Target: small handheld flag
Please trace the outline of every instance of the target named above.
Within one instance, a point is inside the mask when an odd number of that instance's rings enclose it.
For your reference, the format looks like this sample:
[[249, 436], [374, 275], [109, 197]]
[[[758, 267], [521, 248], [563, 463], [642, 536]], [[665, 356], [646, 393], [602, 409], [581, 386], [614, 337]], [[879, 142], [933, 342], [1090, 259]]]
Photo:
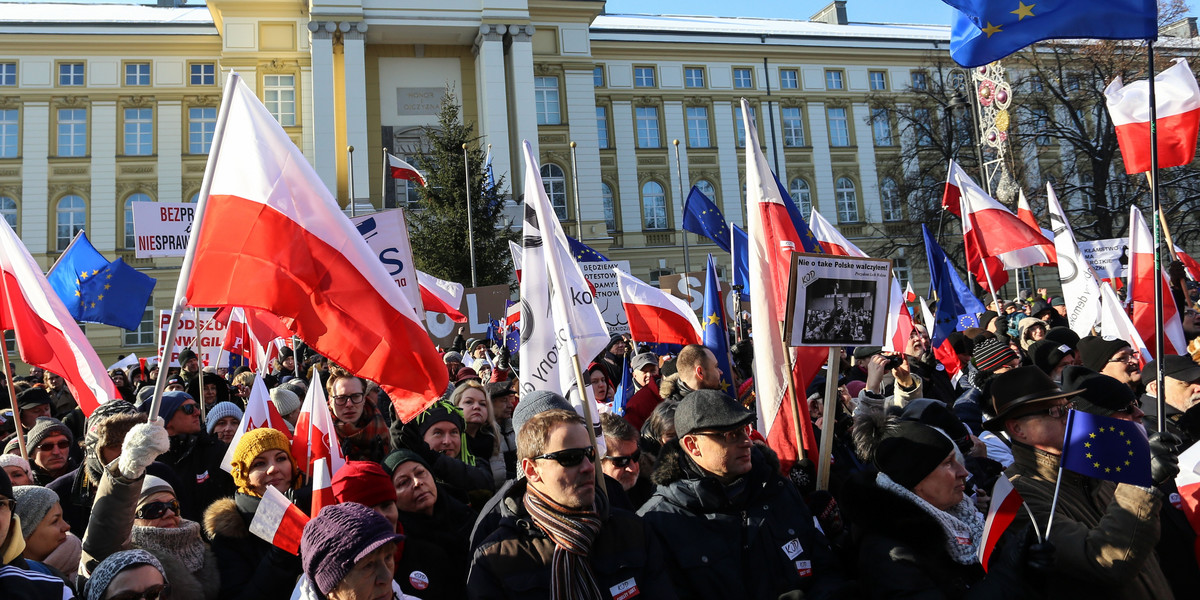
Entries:
[[249, 528], [256, 536], [294, 555], [298, 555], [302, 535], [304, 527], [310, 519], [302, 510], [293, 504], [280, 492], [272, 486], [268, 486], [259, 504]]
[[1132, 422], [1079, 411], [1070, 410], [1068, 416], [1061, 460], [1062, 467], [1088, 477], [1146, 487], [1152, 486], [1150, 452], [1148, 439], [1142, 429]]

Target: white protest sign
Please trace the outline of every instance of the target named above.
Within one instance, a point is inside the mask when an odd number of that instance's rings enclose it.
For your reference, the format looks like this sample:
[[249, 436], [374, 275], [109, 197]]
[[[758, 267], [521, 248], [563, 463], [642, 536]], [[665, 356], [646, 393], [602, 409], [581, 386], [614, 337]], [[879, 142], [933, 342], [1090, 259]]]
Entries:
[[394, 209], [357, 217], [350, 219], [359, 232], [404, 293], [410, 303], [420, 314], [422, 307], [419, 284], [417, 278], [403, 209]]
[[592, 285], [595, 289], [594, 296], [610, 334], [628, 334], [630, 330], [624, 307], [620, 297], [617, 276], [611, 271], [615, 268], [625, 273], [631, 273], [629, 260], [594, 262], [578, 262], [583, 275]]
[[1128, 251], [1128, 238], [1116, 238], [1111, 239], [1076, 242], [1084, 257], [1101, 279], [1109, 279], [1124, 278], [1130, 258]]
[[[180, 320], [170, 354], [166, 360], [167, 367], [179, 367], [178, 355], [185, 348], [196, 348], [195, 340], [197, 331], [196, 310], [199, 314], [199, 326], [206, 329], [201, 333], [199, 359], [202, 366], [217, 366], [218, 355], [227, 331], [227, 326], [212, 319], [217, 309], [186, 309], [180, 312]], [[162, 357], [171, 316], [171, 312], [163, 309], [160, 313], [159, 356]]]
[[185, 255], [196, 205], [192, 203], [144, 202], [131, 202], [135, 239], [135, 258], [172, 257], [181, 257]]

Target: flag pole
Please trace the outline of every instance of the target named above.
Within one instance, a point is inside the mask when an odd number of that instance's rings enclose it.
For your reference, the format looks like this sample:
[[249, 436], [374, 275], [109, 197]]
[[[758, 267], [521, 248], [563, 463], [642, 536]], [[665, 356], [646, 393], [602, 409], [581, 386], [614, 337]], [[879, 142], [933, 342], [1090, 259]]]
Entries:
[[28, 461], [29, 459], [25, 436], [20, 418], [20, 411], [14, 384], [13, 381], [13, 374], [10, 370], [6, 340], [0, 339], [0, 354], [2, 354], [3, 363], [2, 368], [13, 413], [14, 424], [16, 437], [18, 441], [19, 450], [22, 458]]
[[62, 251], [51, 266], [46, 273], [48, 274], [54, 271], [54, 270], [62, 260], [65, 255], [67, 255], [79, 239], [79, 238], [86, 233], [84, 229], [80, 229], [72, 239], [67, 248]]
[[573, 193], [575, 198], [576, 238], [582, 243], [584, 238], [582, 227], [582, 205], [579, 192], [576, 150], [577, 145], [575, 141], [571, 141], [570, 144]]
[[198, 382], [198, 392], [199, 398], [193, 398], [199, 406], [201, 424], [205, 423], [204, 390], [204, 365], [202, 360], [203, 352], [203, 345], [201, 342], [201, 337], [208, 323], [201, 325], [198, 310], [193, 309], [193, 313], [195, 329], [194, 345], [196, 350], [198, 366], [197, 380]]
[[[675, 151], [675, 159], [678, 175], [678, 183], [681, 206], [681, 213], [686, 200], [684, 195], [683, 180], [684, 174], [681, 169], [680, 151], [679, 149], [680, 143], [679, 139], [674, 139], [673, 143]], [[681, 225], [679, 228], [683, 241], [685, 272], [690, 272], [690, 255], [688, 245], [687, 231]]]
[[[200, 230], [206, 210], [216, 162], [221, 151], [229, 110], [236, 87], [240, 81], [240, 76], [235, 72], [231, 71], [226, 82], [212, 140], [204, 174], [202, 180], [187, 248], [179, 273], [170, 320], [166, 334], [166, 340], [173, 340], [178, 330], [178, 323], [180, 312], [187, 302], [186, 289], [195, 258], [196, 249]], [[148, 421], [153, 421], [157, 416], [167, 378], [166, 356], [172, 350], [164, 344], [163, 356], [159, 357], [160, 367], [148, 413]]]
[[[389, 172], [387, 155], [388, 157], [388, 151], [387, 147], [383, 147], [381, 181], [382, 179], [381, 192], [381, 208], [386, 208], [386, 199], [388, 186]], [[396, 199], [396, 204], [399, 204], [398, 199]]]
[[[1151, 157], [1151, 173], [1150, 182], [1152, 211], [1162, 216], [1157, 174], [1159, 166], [1155, 73], [1155, 65], [1153, 40], [1147, 40], [1147, 47], [1149, 82], [1148, 90]], [[1164, 350], [1164, 334], [1163, 311], [1164, 294], [1161, 272], [1161, 244], [1160, 219], [1154, 219], [1154, 275], [1155, 321], [1155, 359], [1162, 361]], [[1159, 431], [1165, 431], [1165, 404], [1164, 381], [1162, 369], [1156, 369], [1157, 425]], [[1161, 219], [1164, 226], [1166, 219]]]
[[353, 157], [354, 147], [350, 144], [347, 148], [348, 174], [348, 187], [351, 217], [356, 217], [356, 203], [354, 186]]
[[473, 235], [473, 222], [469, 175], [468, 145], [464, 142], [462, 146], [464, 162], [464, 179], [467, 217], [468, 223], [468, 242], [470, 259], [471, 281], [473, 288], [478, 287], [477, 280], [474, 242]]
[[787, 392], [791, 408], [791, 419], [796, 441], [797, 460], [801, 460], [807, 454], [802, 433], [802, 429], [799, 421], [800, 407], [798, 401], [794, 377], [791, 347], [787, 344], [786, 331], [786, 321], [780, 321], [779, 325], [785, 360]]
[[832, 345], [829, 349], [829, 354], [826, 372], [825, 399], [823, 409], [822, 432], [819, 456], [817, 489], [828, 490], [829, 484], [832, 446], [834, 435], [835, 415], [838, 399], [838, 384], [840, 361], [840, 347]]

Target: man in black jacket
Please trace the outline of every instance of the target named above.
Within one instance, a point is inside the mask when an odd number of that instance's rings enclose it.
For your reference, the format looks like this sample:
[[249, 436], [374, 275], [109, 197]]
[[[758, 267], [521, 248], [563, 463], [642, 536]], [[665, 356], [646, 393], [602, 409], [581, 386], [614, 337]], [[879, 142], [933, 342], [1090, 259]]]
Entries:
[[[159, 461], [172, 466], [178, 478], [175, 493], [181, 508], [183, 518], [201, 523], [205, 511], [214, 500], [234, 495], [235, 488], [232, 476], [221, 467], [226, 450], [226, 446], [215, 439], [204, 434], [199, 417], [199, 406], [187, 392], [164, 392], [158, 413], [163, 420], [170, 439], [170, 450], [159, 457]], [[148, 400], [138, 408], [144, 412], [149, 410]]]

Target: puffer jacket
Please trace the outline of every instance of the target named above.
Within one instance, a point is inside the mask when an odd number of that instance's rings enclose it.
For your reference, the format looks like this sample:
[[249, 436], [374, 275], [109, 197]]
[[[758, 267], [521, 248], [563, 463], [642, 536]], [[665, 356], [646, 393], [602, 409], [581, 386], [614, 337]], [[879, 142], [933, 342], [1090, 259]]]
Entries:
[[[1167, 600], [1174, 598], [1154, 551], [1160, 532], [1159, 514], [1161, 495], [1157, 490], [1093, 479], [1064, 470], [1050, 540], [1056, 549], [1053, 571], [1048, 577], [1047, 596], [1056, 599], [1144, 599]], [[1049, 518], [1059, 470], [1059, 456], [1019, 443], [1013, 443], [1014, 464], [1006, 471], [1014, 487], [1024, 500], [1044, 531]], [[1029, 522], [1025, 511], [1020, 511], [1012, 527], [1021, 527]]]
[[660, 487], [638, 513], [669, 551], [666, 566], [680, 599], [776, 599], [786, 592], [801, 590], [809, 600], [840, 597], [846, 586], [838, 563], [823, 534], [815, 528], [813, 518], [798, 491], [773, 468], [758, 449], [752, 450], [752, 470], [740, 480], [744, 487], [733, 499], [717, 479], [703, 474], [675, 441], [665, 445], [653, 480]]
[[[473, 600], [508, 598], [550, 598], [551, 563], [555, 545], [533, 522], [522, 503], [528, 481], [522, 479], [510, 486], [501, 503], [502, 517], [498, 529], [488, 536], [474, 553], [467, 583], [467, 597]], [[603, 525], [592, 545], [588, 556], [597, 585], [602, 592], [611, 591], [614, 597], [623, 592], [629, 597], [636, 596], [670, 600], [677, 596], [664, 569], [663, 549], [644, 522], [630, 512], [599, 506]], [[604, 504], [603, 495], [597, 495], [598, 504]]]
[[277, 547], [250, 532], [249, 527], [261, 499], [238, 492], [234, 497], [217, 500], [204, 513], [204, 530], [210, 540], [220, 573], [220, 597], [224, 600], [287, 600], [302, 570], [301, 559]]

